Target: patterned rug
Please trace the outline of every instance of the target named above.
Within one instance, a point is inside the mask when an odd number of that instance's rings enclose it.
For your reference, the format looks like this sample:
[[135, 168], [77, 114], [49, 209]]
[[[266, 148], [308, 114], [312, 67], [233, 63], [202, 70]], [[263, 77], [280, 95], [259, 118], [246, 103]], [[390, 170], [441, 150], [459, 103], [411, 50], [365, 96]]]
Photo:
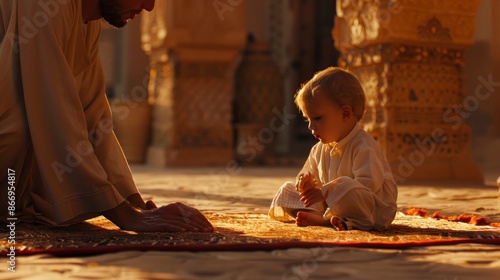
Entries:
[[[18, 224], [15, 231], [16, 255], [51, 254], [58, 256], [88, 255], [129, 250], [146, 251], [150, 250], [167, 251], [260, 250], [269, 250], [296, 247], [341, 246], [372, 248], [407, 248], [411, 247], [465, 243], [473, 243], [500, 244], [500, 229], [492, 226], [481, 226], [441, 219], [407, 215], [399, 212], [390, 228], [384, 232], [369, 232], [354, 230], [338, 232], [326, 227], [298, 227], [292, 223], [284, 223], [268, 219], [266, 214], [252, 213], [204, 213], [216, 229], [213, 233], [140, 233], [120, 230], [109, 221], [101, 217], [76, 225], [55, 228], [42, 225]], [[0, 237], [1, 254], [6, 255], [11, 245], [8, 241], [9, 233], [1, 232]]]

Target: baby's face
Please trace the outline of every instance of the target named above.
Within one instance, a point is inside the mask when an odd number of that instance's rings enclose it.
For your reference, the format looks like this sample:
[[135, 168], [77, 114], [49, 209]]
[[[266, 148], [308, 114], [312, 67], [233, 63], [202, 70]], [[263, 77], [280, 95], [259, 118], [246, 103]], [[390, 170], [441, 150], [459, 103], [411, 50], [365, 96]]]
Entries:
[[340, 106], [329, 99], [322, 93], [318, 93], [311, 101], [305, 102], [304, 116], [309, 124], [308, 127], [311, 131], [314, 137], [320, 140], [321, 142], [326, 144], [342, 140], [350, 131], [352, 127], [350, 120], [352, 119], [352, 111], [345, 108], [349, 106]]

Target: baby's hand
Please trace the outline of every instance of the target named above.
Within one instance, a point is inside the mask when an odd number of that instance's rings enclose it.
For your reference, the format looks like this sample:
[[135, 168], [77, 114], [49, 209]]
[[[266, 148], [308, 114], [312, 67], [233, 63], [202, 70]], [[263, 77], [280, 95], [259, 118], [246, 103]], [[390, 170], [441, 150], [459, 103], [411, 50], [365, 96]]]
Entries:
[[321, 184], [316, 180], [312, 174], [308, 171], [309, 172], [302, 173], [298, 175], [296, 185], [296, 189], [299, 193], [303, 193], [310, 189], [315, 188], [320, 188]]
[[296, 183], [296, 190], [299, 192], [303, 192], [306, 182], [308, 182], [310, 174], [311, 173], [307, 172], [305, 173], [301, 173], [297, 176]]
[[325, 200], [320, 189], [318, 188], [312, 188], [304, 192], [300, 193], [300, 201], [302, 201], [303, 202], [305, 207], [309, 207], [319, 202], [323, 202], [323, 204]]

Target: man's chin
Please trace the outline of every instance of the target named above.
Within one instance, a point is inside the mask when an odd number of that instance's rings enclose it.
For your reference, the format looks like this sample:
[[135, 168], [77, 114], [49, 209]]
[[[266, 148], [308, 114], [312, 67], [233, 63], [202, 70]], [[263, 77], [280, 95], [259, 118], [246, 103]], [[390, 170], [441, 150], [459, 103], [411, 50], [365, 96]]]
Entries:
[[121, 28], [125, 26], [128, 22], [128, 20], [124, 20], [120, 18], [106, 18], [105, 16], [104, 20], [105, 19], [107, 23], [116, 28]]
[[108, 23], [114, 27], [116, 28], [120, 28], [124, 27], [127, 23], [126, 21], [124, 22], [112, 22], [114, 23], [108, 22]]

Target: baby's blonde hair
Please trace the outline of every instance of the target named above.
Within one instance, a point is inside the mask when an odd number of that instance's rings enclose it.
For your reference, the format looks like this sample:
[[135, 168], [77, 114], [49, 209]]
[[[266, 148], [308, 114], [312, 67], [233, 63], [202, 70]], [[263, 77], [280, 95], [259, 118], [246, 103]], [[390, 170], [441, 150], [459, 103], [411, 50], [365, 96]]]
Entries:
[[357, 78], [353, 74], [348, 71], [338, 67], [329, 67], [316, 73], [307, 83], [303, 84], [297, 93], [295, 94], [294, 101], [300, 111], [304, 112], [305, 104], [308, 101], [314, 99], [315, 95], [321, 92], [329, 99], [338, 105], [341, 106], [347, 105], [351, 107], [354, 116], [359, 120], [364, 116], [365, 108], [366, 98], [362, 87]]

